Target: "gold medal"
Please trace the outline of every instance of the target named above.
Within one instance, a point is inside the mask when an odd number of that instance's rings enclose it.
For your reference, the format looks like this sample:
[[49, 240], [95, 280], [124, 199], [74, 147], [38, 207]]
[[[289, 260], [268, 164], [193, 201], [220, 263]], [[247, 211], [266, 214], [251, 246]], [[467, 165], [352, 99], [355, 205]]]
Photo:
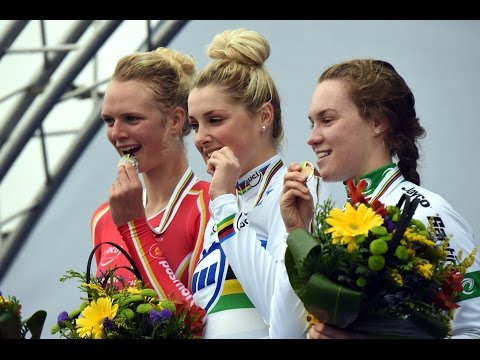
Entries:
[[118, 167], [124, 165], [129, 162], [134, 166], [135, 170], [138, 170], [138, 161], [136, 157], [134, 155], [130, 154], [126, 154], [119, 160], [118, 165]]
[[306, 182], [307, 181], [308, 181], [313, 177], [315, 169], [313, 165], [313, 164], [308, 161], [304, 161], [300, 163], [301, 167], [301, 171], [299, 171], [307, 176]]

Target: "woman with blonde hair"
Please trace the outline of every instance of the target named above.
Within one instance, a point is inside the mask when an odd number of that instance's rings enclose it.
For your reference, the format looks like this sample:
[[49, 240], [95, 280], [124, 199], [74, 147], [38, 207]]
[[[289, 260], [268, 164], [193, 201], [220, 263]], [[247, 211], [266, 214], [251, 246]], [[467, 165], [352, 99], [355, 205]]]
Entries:
[[97, 275], [105, 274], [109, 268], [119, 267], [115, 274], [122, 277], [127, 284], [135, 280], [134, 275], [124, 268], [130, 266], [129, 261], [117, 247], [121, 248], [131, 256], [147, 286], [154, 288], [160, 297], [173, 296], [192, 304], [191, 286], [194, 268], [198, 261], [203, 245], [204, 228], [209, 217], [208, 206], [208, 182], [199, 180], [194, 174], [188, 163], [184, 138], [191, 131], [187, 119], [187, 99], [196, 72], [194, 58], [166, 48], [159, 48], [154, 51], [130, 54], [119, 60], [106, 92], [101, 116], [106, 125], [107, 138], [121, 157], [130, 159], [119, 164], [117, 174], [109, 193], [108, 201], [99, 206], [92, 216], [91, 227], [94, 247], [104, 242], [114, 243], [100, 246], [96, 253]]
[[[283, 177], [287, 170], [279, 153], [283, 135], [280, 99], [276, 86], [264, 63], [270, 55], [270, 47], [265, 37], [256, 31], [245, 29], [225, 30], [215, 36], [208, 48], [208, 54], [212, 61], [199, 73], [188, 99], [190, 123], [195, 132], [195, 145], [205, 161], [207, 171], [212, 177], [210, 189], [210, 208], [211, 218], [207, 226], [203, 253], [194, 275], [193, 288], [195, 303], [207, 311], [205, 338], [268, 338], [275, 330], [270, 327], [271, 300], [277, 276], [287, 276], [282, 259], [285, 251], [285, 228], [280, 214], [279, 201], [283, 184]], [[316, 180], [311, 180], [310, 184], [314, 193]], [[290, 324], [281, 324], [288, 328]]]

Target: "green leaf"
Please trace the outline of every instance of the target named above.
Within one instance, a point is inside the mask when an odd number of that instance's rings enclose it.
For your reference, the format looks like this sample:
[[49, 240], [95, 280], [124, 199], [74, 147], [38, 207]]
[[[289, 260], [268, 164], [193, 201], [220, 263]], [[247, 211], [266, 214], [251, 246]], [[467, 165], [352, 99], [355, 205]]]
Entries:
[[305, 291], [301, 299], [305, 306], [306, 310], [313, 314], [315, 317], [321, 321], [341, 327], [345, 327], [354, 321], [357, 317], [359, 312], [361, 300], [361, 293], [339, 285], [331, 281], [318, 272], [312, 275], [305, 288]]
[[47, 314], [45, 310], [40, 310], [36, 312], [35, 312], [30, 318], [23, 323], [24, 333], [23, 332], [23, 337], [25, 337], [26, 332], [30, 331], [32, 335], [30, 339], [40, 339], [44, 323], [46, 319]]
[[0, 315], [0, 339], [21, 339], [21, 322], [18, 316], [10, 313], [4, 313]]
[[308, 274], [308, 282], [303, 277], [307, 271], [304, 268], [304, 264], [309, 256], [317, 251], [320, 247], [320, 242], [304, 229], [296, 229], [290, 233], [287, 239], [287, 247], [285, 255], [285, 263], [290, 282], [296, 293], [304, 304], [306, 309], [318, 319], [322, 321], [342, 327], [346, 326], [356, 319], [360, 307], [361, 297], [361, 293], [336, 284], [318, 272]]

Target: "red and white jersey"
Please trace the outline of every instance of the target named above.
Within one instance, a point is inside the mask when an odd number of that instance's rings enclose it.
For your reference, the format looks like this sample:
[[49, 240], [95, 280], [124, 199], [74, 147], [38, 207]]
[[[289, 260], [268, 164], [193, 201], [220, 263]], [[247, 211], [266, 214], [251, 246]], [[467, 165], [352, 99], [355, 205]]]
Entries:
[[[190, 178], [181, 178], [185, 186], [177, 186], [178, 190], [173, 194], [168, 206], [159, 213], [148, 219], [136, 219], [117, 228], [111, 217], [109, 203], [104, 203], [95, 210], [91, 222], [91, 227], [93, 246], [106, 242], [112, 242], [118, 245], [128, 253], [133, 259], [140, 272], [145, 283], [154, 288], [162, 298], [174, 291], [181, 291], [176, 295], [189, 300], [193, 299], [190, 294], [193, 271], [203, 248], [204, 229], [209, 218], [208, 201], [209, 182], [196, 179], [190, 169]], [[117, 249], [108, 244], [99, 247], [96, 252], [97, 276], [113, 267], [131, 267], [129, 260]], [[114, 275], [123, 277], [127, 284], [136, 280], [135, 275], [125, 268], [117, 269]]]

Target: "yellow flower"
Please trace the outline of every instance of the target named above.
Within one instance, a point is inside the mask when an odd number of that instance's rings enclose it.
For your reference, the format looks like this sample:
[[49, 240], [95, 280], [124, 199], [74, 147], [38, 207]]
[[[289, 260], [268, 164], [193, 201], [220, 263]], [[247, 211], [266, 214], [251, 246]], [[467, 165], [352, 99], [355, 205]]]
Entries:
[[87, 293], [89, 289], [95, 293], [100, 297], [106, 296], [106, 292], [104, 288], [102, 288], [99, 284], [89, 283], [82, 283], [81, 286], [87, 289]]
[[391, 275], [392, 279], [397, 286], [402, 287], [403, 285], [403, 278], [401, 274], [399, 273], [398, 269], [393, 269]]
[[77, 319], [76, 323], [77, 333], [83, 338], [88, 337], [92, 337], [95, 339], [101, 339], [103, 334], [103, 321], [106, 317], [111, 321], [115, 317], [118, 309], [118, 304], [112, 305], [112, 299], [108, 297], [102, 297], [92, 302], [81, 313], [82, 317]]
[[431, 263], [427, 262], [424, 263], [420, 264], [419, 263], [416, 267], [417, 270], [420, 275], [427, 279], [430, 279], [433, 274], [433, 266]]
[[358, 248], [359, 246], [355, 241], [355, 237], [359, 235], [369, 236], [368, 235], [369, 230], [375, 226], [379, 226], [383, 224], [383, 218], [377, 214], [370, 208], [366, 207], [364, 204], [360, 204], [357, 209], [356, 209], [347, 202], [345, 211], [341, 211], [338, 207], [331, 210], [329, 217], [325, 220], [331, 227], [325, 231], [328, 233], [332, 233], [332, 244], [348, 244], [347, 250], [352, 251]]
[[429, 239], [425, 236], [421, 234], [416, 233], [412, 228], [408, 227], [405, 231], [404, 236], [408, 241], [412, 242], [416, 242], [424, 245], [430, 247], [434, 247], [435, 243], [431, 240]]
[[137, 288], [133, 286], [129, 286], [126, 290], [128, 293], [133, 295], [140, 294], [140, 290]]

